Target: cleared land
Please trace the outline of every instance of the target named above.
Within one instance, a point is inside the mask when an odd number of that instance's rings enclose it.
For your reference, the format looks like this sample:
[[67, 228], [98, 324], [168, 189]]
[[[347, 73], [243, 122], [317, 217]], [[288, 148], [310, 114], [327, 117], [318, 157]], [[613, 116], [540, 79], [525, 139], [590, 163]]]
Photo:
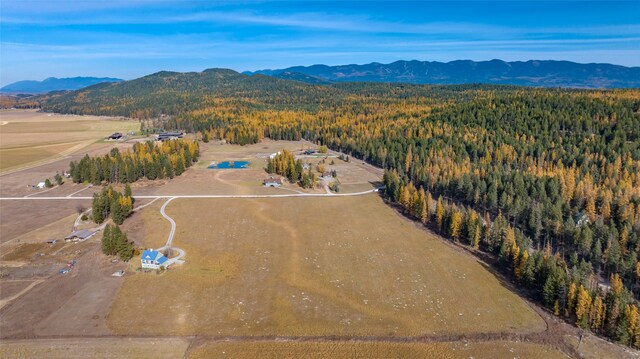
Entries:
[[[0, 201], [0, 303], [0, 357], [16, 358], [35, 357], [219, 357], [224, 358], [271, 357], [427, 357], [462, 358], [563, 357], [554, 347], [568, 352], [562, 338], [573, 344], [577, 331], [537, 310], [537, 314], [468, 254], [444, 243], [441, 239], [400, 216], [372, 193], [359, 198], [175, 199], [166, 210], [178, 223], [174, 245], [187, 251], [186, 264], [161, 275], [134, 272], [140, 263], [138, 256], [128, 263], [113, 263], [99, 251], [100, 234], [85, 243], [45, 245], [48, 238], [60, 238], [68, 234], [77, 215], [76, 207], [90, 205], [90, 200], [22, 201]], [[135, 182], [134, 195], [221, 194], [282, 194], [302, 190], [294, 184], [278, 189], [261, 187], [267, 155], [282, 149], [300, 150], [301, 142], [266, 142], [250, 146], [203, 144], [201, 163], [173, 180]], [[66, 196], [79, 191], [78, 196], [88, 196], [100, 188], [68, 183], [50, 190], [35, 190], [25, 186], [65, 169], [70, 159], [78, 159], [87, 151], [93, 155], [106, 153], [116, 143], [95, 143], [65, 159], [0, 176], [0, 196]], [[165, 200], [160, 199], [128, 219], [123, 227], [140, 248], [157, 248], [165, 243], [170, 224], [158, 213]], [[327, 170], [336, 169], [342, 192], [368, 191], [381, 177], [380, 171], [358, 162], [347, 163], [330, 157], [324, 161]], [[598, 357], [634, 357], [634, 353], [588, 336], [579, 348], [581, 353], [593, 352]], [[227, 160], [250, 160], [252, 168], [240, 170], [208, 170], [206, 165]], [[68, 276], [56, 274], [68, 259], [78, 259], [78, 265]], [[124, 278], [110, 276], [117, 269], [128, 270]], [[305, 158], [313, 167], [323, 158]], [[302, 191], [324, 193], [324, 188]], [[136, 206], [150, 202], [146, 199], [137, 201]], [[120, 143], [116, 146], [126, 148], [131, 143]], [[4, 302], [18, 293], [19, 298]]]
[[[109, 312], [111, 301], [123, 279], [110, 276], [116, 270], [126, 268], [124, 263], [112, 263], [101, 254], [98, 243], [88, 241], [82, 244], [70, 245], [70, 251], [58, 254], [62, 263], [71, 258], [77, 258], [76, 267], [67, 275], [56, 274], [0, 309], [0, 332], [3, 338], [30, 338], [36, 336], [88, 335], [93, 336], [110, 334], [105, 322], [105, 318]], [[87, 254], [77, 253], [83, 247]], [[58, 264], [58, 268], [64, 264]]]
[[76, 116], [40, 113], [35, 110], [1, 110], [0, 117], [3, 124], [0, 129], [0, 171], [7, 171], [70, 155], [115, 132], [139, 131], [140, 123], [136, 121], [111, 119], [103, 117], [87, 116]]
[[[403, 219], [374, 195], [349, 198], [230, 200], [176, 199], [166, 210], [178, 223], [174, 245], [187, 251], [187, 264], [164, 275], [135, 275], [127, 278], [118, 294], [108, 319], [109, 325], [118, 334], [146, 333], [160, 335], [356, 335], [395, 336], [464, 333], [534, 332], [544, 330], [545, 325], [541, 318], [470, 256], [455, 250]], [[161, 297], [144, 295], [151, 292], [171, 293]]]
[[[0, 209], [2, 216], [0, 223], [0, 243], [5, 243], [11, 240], [23, 242], [44, 241], [50, 238], [57, 239], [62, 239], [72, 231], [73, 222], [77, 216], [77, 212], [76, 207], [80, 207], [87, 208], [91, 206], [91, 200], [56, 200], [54, 201], [25, 203], [28, 201], [0, 201]], [[3, 251], [7, 251], [6, 247]]]
[[193, 359], [216, 358], [238, 359], [245, 358], [369, 358], [458, 358], [462, 359], [475, 358], [567, 358], [563, 353], [544, 346], [530, 343], [499, 342], [475, 343], [399, 343], [379, 342], [375, 343], [357, 342], [278, 342], [223, 342], [207, 344], [194, 350], [189, 357]]
[[60, 339], [24, 340], [8, 341], [0, 343], [0, 357], [5, 358], [111, 358], [115, 359], [124, 358], [181, 358], [188, 347], [188, 341], [179, 338], [143, 339], [113, 338], [83, 338], [81, 339]]

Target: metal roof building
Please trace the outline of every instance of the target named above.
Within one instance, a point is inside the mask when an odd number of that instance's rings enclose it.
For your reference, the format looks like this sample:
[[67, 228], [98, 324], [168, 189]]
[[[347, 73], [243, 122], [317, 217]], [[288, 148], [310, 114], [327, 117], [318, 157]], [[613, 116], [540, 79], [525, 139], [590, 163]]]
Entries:
[[96, 231], [85, 229], [81, 230], [77, 230], [73, 232], [68, 236], [64, 239], [71, 240], [78, 240], [83, 241], [88, 239], [97, 233]]

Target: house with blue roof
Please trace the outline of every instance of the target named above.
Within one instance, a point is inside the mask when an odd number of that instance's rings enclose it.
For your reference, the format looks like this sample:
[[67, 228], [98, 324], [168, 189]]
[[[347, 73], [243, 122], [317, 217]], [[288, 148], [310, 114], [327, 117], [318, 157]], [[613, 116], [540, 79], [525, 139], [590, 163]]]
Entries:
[[145, 250], [141, 257], [141, 267], [144, 269], [159, 269], [164, 266], [166, 267], [166, 263], [168, 258], [158, 251], [152, 250]]

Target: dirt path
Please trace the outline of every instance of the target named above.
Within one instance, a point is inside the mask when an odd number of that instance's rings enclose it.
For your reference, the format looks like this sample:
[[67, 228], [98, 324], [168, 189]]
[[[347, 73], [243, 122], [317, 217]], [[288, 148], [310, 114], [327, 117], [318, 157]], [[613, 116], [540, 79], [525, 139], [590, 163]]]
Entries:
[[537, 338], [531, 338], [520, 335], [512, 335], [508, 333], [488, 334], [479, 333], [470, 335], [449, 335], [404, 337], [384, 336], [261, 336], [146, 336], [120, 336], [116, 335], [78, 336], [51, 335], [45, 336], [40, 336], [36, 339], [28, 339], [23, 341], [43, 341], [59, 339], [72, 340], [80, 340], [88, 338], [115, 339], [139, 340], [143, 339], [164, 340], [182, 339], [191, 341], [189, 347], [183, 357], [188, 358], [191, 353], [200, 346], [210, 343], [228, 342], [245, 343], [249, 342], [298, 343], [325, 343], [329, 342], [340, 343], [451, 343], [459, 342], [484, 343], [503, 341], [532, 343], [551, 347], [562, 352], [570, 358], [578, 358], [582, 357], [574, 350], [569, 353], [555, 346]]
[[157, 249], [157, 251], [169, 250], [170, 251], [174, 250], [178, 252], [177, 256], [168, 259], [168, 261], [164, 264], [167, 266], [174, 264], [181, 264], [185, 262], [181, 258], [185, 257], [185, 250], [172, 246], [173, 239], [175, 235], [176, 229], [176, 225], [175, 221], [171, 217], [166, 214], [165, 210], [167, 206], [170, 202], [177, 197], [172, 197], [166, 201], [163, 205], [160, 210], [160, 214], [171, 223], [171, 228], [168, 236], [167, 241], [163, 247]]
[[222, 171], [218, 170], [214, 175], [214, 180], [216, 180], [220, 182], [233, 188], [238, 189], [239, 194], [247, 194], [247, 191], [249, 189], [244, 186], [239, 185], [223, 178], [224, 177], [224, 173], [228, 173], [233, 171]]
[[85, 187], [66, 196], [67, 197], [72, 197], [76, 194], [83, 191], [93, 187], [90, 186], [86, 186], [88, 187]]
[[167, 206], [171, 201], [175, 199], [175, 197], [171, 197], [173, 198], [168, 199], [163, 205], [160, 210], [160, 214], [171, 223], [171, 228], [167, 238], [167, 241], [164, 247], [171, 248], [174, 235], [175, 235], [176, 228], [176, 224], [174, 220], [165, 213], [165, 210]]
[[30, 290], [37, 285], [45, 281], [41, 279], [37, 279], [39, 280], [36, 280], [30, 284], [25, 288], [18, 293], [8, 298], [1, 300], [0, 301], [0, 309], [1, 309], [6, 305], [12, 301], [18, 298], [22, 295]]

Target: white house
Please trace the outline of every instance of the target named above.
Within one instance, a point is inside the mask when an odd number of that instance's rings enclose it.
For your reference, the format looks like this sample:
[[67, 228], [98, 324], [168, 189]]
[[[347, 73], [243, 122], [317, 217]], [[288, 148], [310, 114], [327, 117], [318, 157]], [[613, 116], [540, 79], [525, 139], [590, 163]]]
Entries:
[[145, 250], [141, 257], [141, 267], [144, 269], [160, 269], [165, 263], [168, 259], [161, 253], [157, 251], [153, 250]]
[[281, 151], [279, 151], [270, 155], [269, 156], [270, 159], [274, 159], [276, 156], [281, 154]]
[[40, 189], [46, 188], [45, 187], [45, 182], [40, 182], [35, 186]]
[[276, 177], [270, 176], [270, 177], [264, 180], [263, 181], [264, 186], [267, 187], [278, 187], [282, 186], [282, 179], [278, 177]]

